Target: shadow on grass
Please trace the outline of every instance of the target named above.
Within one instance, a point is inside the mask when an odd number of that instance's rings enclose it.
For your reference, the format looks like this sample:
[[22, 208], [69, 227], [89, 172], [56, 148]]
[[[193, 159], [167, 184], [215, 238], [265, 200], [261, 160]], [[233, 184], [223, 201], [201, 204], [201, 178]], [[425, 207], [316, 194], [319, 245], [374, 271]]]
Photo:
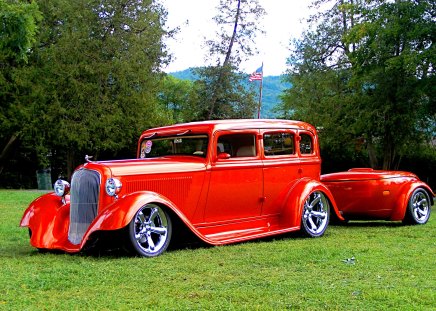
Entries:
[[[0, 249], [0, 258], [18, 258], [49, 255], [67, 255], [73, 257], [85, 257], [107, 259], [118, 259], [139, 257], [138, 255], [127, 248], [122, 239], [115, 239], [111, 234], [110, 237], [106, 235], [104, 237], [100, 237], [85, 246], [83, 250], [77, 253], [70, 253], [60, 250], [37, 249], [33, 248], [12, 246], [7, 248]], [[187, 250], [192, 250], [211, 249], [217, 246], [215, 246], [204, 242], [194, 236], [182, 240], [180, 238], [173, 240], [166, 251], [170, 253]], [[297, 232], [291, 232], [252, 240], [237, 242], [228, 245], [255, 244], [276, 241], [280, 241], [290, 239], [306, 239]]]
[[[19, 241], [18, 243], [14, 244], [7, 243], [0, 246], [0, 262], [2, 259], [21, 258], [30, 258], [36, 256], [41, 256], [50, 254], [55, 255], [69, 255], [72, 257], [88, 257], [112, 259], [117, 258], [126, 258], [137, 257], [137, 254], [130, 251], [127, 245], [128, 242], [122, 238], [119, 231], [110, 231], [105, 233], [93, 236], [91, 240], [86, 244], [83, 250], [77, 253], [69, 253], [62, 250], [50, 249], [38, 249], [30, 246], [28, 241]], [[168, 247], [167, 252], [179, 251], [193, 249], [209, 248], [214, 246], [205, 243], [197, 238], [193, 234], [191, 235], [175, 236]]]
[[[79, 253], [80, 256], [88, 257], [101, 258], [117, 259], [118, 258], [130, 258], [141, 257], [125, 247], [121, 246], [104, 246], [97, 246], [95, 247], [89, 248]], [[201, 242], [195, 243], [191, 243], [187, 242], [185, 243], [171, 244], [165, 252], [173, 252], [187, 250], [194, 250], [213, 247], [213, 246]]]
[[[84, 250], [79, 253], [82, 256], [88, 256], [102, 258], [123, 258], [138, 257], [138, 254], [131, 249], [130, 242], [125, 234], [124, 229], [105, 232], [101, 232], [92, 239], [84, 248]], [[173, 236], [170, 244], [165, 252], [170, 252], [191, 249], [197, 249], [213, 247], [197, 238], [192, 232], [177, 232], [177, 234]]]
[[[126, 246], [128, 242], [122, 238], [122, 232], [118, 231], [109, 231], [94, 237], [85, 247], [80, 253], [69, 253], [59, 250], [38, 250], [34, 248], [30, 248], [26, 245], [5, 245], [0, 248], [0, 258], [7, 258], [37, 256], [43, 254], [66, 254], [74, 256], [101, 258], [112, 259], [137, 257], [137, 254], [130, 251]], [[182, 235], [178, 232], [174, 235], [167, 252], [190, 250], [207, 249], [215, 247], [204, 242], [190, 232], [185, 231]], [[334, 228], [391, 228], [393, 229], [406, 226], [401, 222], [379, 221], [362, 221], [352, 220], [352, 221], [328, 225]], [[292, 232], [246, 241], [237, 242], [232, 245], [238, 245], [248, 243], [261, 243], [275, 241], [311, 239], [301, 235], [299, 231]]]
[[350, 221], [338, 223], [333, 223], [329, 226], [342, 227], [378, 227], [395, 228], [407, 226], [401, 222], [395, 221], [377, 221], [371, 220], [367, 221], [361, 220], [350, 220]]

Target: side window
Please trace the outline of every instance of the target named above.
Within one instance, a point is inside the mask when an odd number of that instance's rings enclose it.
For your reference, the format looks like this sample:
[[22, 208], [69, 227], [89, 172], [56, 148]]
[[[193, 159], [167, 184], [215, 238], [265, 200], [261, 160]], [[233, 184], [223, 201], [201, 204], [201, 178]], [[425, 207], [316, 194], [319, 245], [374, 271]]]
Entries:
[[300, 151], [301, 154], [312, 154], [313, 152], [313, 141], [311, 136], [307, 134], [300, 134], [300, 138], [301, 138], [299, 143]]
[[257, 155], [256, 144], [256, 138], [254, 134], [227, 134], [219, 137], [217, 144], [217, 152], [220, 153], [222, 152], [230, 154], [231, 157], [254, 157]]
[[264, 148], [265, 156], [288, 155], [295, 154], [294, 135], [295, 134], [283, 132], [281, 133], [267, 133], [263, 135]]

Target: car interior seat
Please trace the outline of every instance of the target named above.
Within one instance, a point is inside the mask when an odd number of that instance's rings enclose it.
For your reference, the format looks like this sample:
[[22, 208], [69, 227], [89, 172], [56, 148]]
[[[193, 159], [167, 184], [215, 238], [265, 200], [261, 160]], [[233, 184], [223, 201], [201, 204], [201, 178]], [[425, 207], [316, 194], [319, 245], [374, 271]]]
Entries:
[[252, 157], [256, 156], [256, 152], [255, 147], [254, 145], [246, 145], [238, 148], [236, 155], [238, 157]]

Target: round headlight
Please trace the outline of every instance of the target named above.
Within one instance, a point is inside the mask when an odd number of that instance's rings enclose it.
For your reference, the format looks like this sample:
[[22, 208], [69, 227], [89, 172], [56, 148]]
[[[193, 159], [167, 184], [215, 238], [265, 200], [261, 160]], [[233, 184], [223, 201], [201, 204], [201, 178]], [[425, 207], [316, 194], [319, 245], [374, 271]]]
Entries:
[[115, 196], [120, 192], [122, 185], [122, 184], [118, 179], [114, 178], [109, 178], [106, 182], [105, 186], [106, 192], [109, 196]]
[[67, 181], [59, 179], [55, 182], [54, 187], [54, 191], [57, 196], [63, 196], [68, 194], [70, 190], [70, 185]]

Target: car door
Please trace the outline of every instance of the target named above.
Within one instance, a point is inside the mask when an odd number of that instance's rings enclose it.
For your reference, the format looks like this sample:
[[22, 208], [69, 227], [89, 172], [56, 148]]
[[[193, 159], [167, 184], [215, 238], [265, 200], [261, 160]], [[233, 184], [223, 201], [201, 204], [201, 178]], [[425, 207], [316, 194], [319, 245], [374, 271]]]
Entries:
[[301, 169], [299, 157], [297, 153], [296, 140], [297, 136], [295, 130], [288, 129], [280, 130], [262, 130], [264, 157], [264, 195], [265, 199], [262, 211], [262, 215], [277, 215], [282, 211], [283, 205], [286, 201], [286, 197], [292, 184], [301, 177]]
[[259, 146], [258, 131], [254, 130], [246, 131], [221, 131], [216, 133], [214, 140], [216, 154], [210, 168], [210, 181], [207, 202], [205, 212], [205, 221], [209, 222], [232, 221], [260, 215], [263, 199], [263, 182], [262, 161], [260, 157]]

